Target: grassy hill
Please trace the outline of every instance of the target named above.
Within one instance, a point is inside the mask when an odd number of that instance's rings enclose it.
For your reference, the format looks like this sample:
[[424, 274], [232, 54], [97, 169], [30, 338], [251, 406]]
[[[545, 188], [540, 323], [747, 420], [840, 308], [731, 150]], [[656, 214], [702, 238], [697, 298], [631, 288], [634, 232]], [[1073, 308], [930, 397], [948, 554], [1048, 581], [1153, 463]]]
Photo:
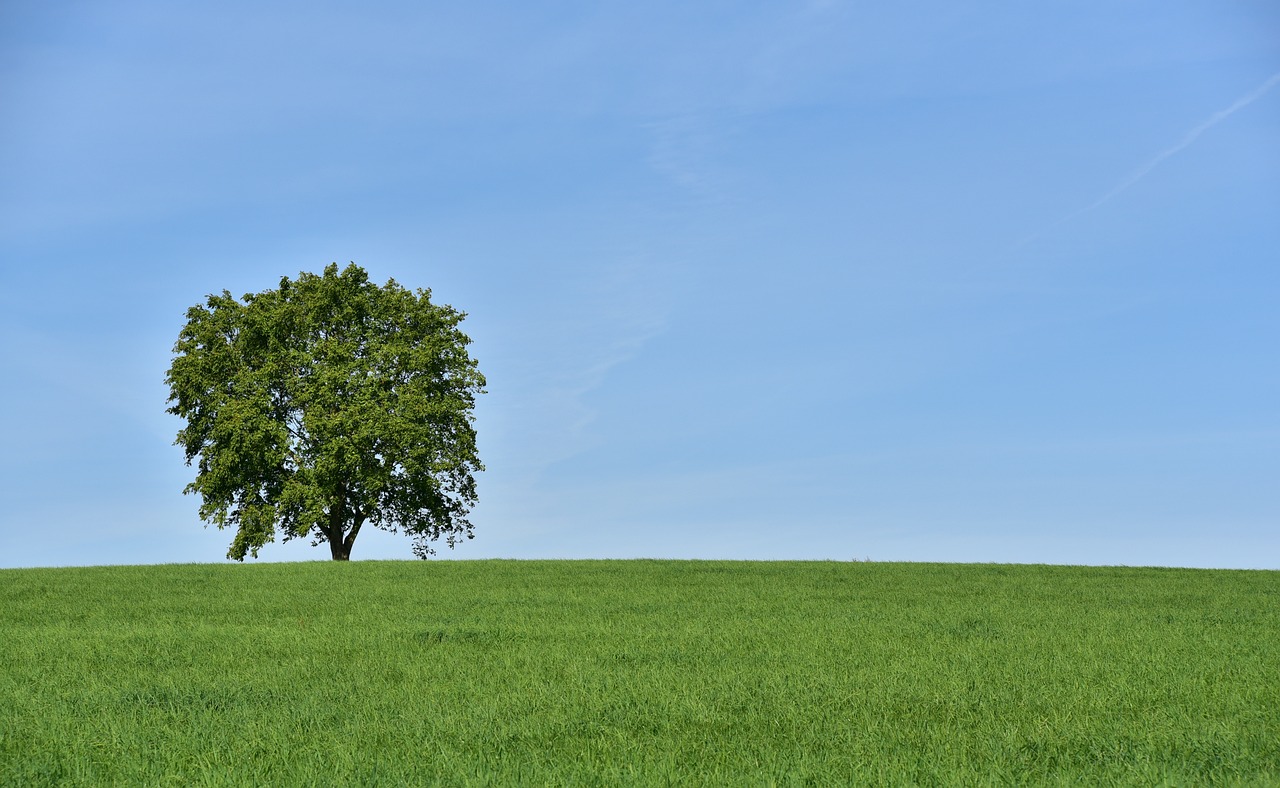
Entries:
[[150, 566], [0, 571], [0, 785], [84, 784], [604, 784], [1280, 784], [1280, 572], [982, 565], [640, 561], [483, 561]]

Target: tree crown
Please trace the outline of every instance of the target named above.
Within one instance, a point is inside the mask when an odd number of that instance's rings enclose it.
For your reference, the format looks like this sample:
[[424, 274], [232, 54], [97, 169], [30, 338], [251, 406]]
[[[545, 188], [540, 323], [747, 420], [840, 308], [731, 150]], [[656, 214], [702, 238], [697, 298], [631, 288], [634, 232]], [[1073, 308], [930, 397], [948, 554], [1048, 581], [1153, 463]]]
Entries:
[[486, 382], [466, 349], [471, 340], [458, 329], [465, 313], [431, 302], [429, 290], [408, 291], [393, 280], [378, 288], [354, 262], [341, 271], [332, 263], [319, 275], [303, 272], [296, 279], [282, 278], [278, 288], [234, 299], [226, 290], [189, 309], [166, 378], [170, 391], [168, 411], [187, 420], [177, 437], [189, 464], [197, 462], [197, 477], [183, 491], [202, 495], [201, 517], [221, 528], [237, 529], [227, 556], [240, 560], [274, 540], [311, 536], [313, 545], [328, 542], [335, 558], [346, 558], [363, 523], [412, 535], [419, 558], [433, 553], [430, 543], [443, 536], [451, 548], [459, 537], [474, 534], [467, 515], [476, 500], [474, 473], [483, 469], [477, 454], [473, 407]]

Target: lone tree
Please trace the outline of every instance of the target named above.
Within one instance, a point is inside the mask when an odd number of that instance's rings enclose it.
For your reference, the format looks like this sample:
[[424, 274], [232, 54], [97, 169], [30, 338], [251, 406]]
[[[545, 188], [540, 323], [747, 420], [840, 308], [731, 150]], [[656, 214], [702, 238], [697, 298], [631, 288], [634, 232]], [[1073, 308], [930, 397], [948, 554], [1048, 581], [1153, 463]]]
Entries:
[[393, 280], [378, 288], [354, 262], [341, 272], [331, 263], [321, 276], [304, 272], [295, 281], [282, 277], [278, 289], [245, 295], [241, 303], [226, 290], [189, 309], [166, 378], [171, 412], [187, 420], [174, 442], [185, 448], [187, 464], [198, 458], [198, 474], [183, 492], [202, 494], [201, 518], [221, 528], [237, 528], [227, 556], [241, 561], [281, 535], [283, 541], [310, 536], [313, 546], [328, 542], [333, 560], [347, 560], [364, 524], [413, 536], [413, 552], [422, 559], [434, 552], [429, 543], [443, 536], [451, 547], [474, 530], [466, 515], [477, 500], [473, 473], [480, 470], [472, 410], [486, 382], [465, 349], [471, 340], [457, 328], [466, 315], [446, 305], [432, 304], [429, 290], [408, 291]]

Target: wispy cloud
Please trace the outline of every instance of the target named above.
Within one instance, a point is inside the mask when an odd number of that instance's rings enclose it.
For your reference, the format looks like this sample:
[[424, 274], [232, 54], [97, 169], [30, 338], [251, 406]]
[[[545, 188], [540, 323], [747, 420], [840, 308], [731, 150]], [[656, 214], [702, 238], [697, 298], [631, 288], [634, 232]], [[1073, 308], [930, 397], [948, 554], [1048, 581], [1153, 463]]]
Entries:
[[652, 136], [651, 150], [648, 159], [650, 166], [677, 186], [700, 199], [715, 201], [720, 196], [713, 179], [708, 173], [705, 161], [713, 139], [707, 119], [690, 113], [686, 113], [645, 124]]
[[685, 61], [706, 64], [701, 69], [677, 71], [680, 81], [668, 86], [670, 98], [664, 112], [644, 126], [650, 137], [649, 167], [684, 193], [689, 200], [702, 206], [733, 202], [737, 193], [734, 182], [735, 171], [720, 156], [735, 135], [739, 118], [776, 111], [811, 96], [812, 85], [832, 66], [823, 46], [833, 34], [832, 17], [842, 11], [844, 0], [803, 0], [797, 3], [777, 4], [762, 12], [746, 15], [745, 21], [709, 43], [701, 38], [689, 44], [698, 48], [698, 57], [686, 56]]
[[1136, 170], [1107, 192], [1091, 203], [1063, 217], [1041, 230], [1021, 240], [1017, 245], [1021, 246], [1039, 237], [1044, 233], [1098, 208], [1132, 187], [1168, 159], [1191, 145], [1207, 131], [1240, 110], [1256, 101], [1280, 83], [1280, 73], [1275, 73], [1251, 92], [1238, 99], [1228, 107], [1215, 113], [1189, 131], [1175, 144], [1161, 151], [1140, 168]]
[[512, 397], [501, 406], [512, 420], [504, 427], [508, 457], [501, 462], [532, 479], [553, 464], [570, 458], [594, 445], [591, 427], [598, 413], [590, 395], [605, 385], [612, 370], [638, 356], [648, 341], [665, 331], [674, 287], [663, 268], [638, 255], [563, 282], [564, 298], [539, 317], [527, 316], [519, 337], [509, 338], [513, 356], [505, 366], [490, 370], [491, 397]]

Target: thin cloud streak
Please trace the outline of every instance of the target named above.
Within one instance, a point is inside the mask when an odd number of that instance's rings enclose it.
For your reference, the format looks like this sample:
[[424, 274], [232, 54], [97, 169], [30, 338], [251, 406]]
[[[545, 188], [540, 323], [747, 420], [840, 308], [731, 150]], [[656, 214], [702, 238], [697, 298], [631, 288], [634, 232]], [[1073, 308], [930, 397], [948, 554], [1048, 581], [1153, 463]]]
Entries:
[[1148, 162], [1094, 202], [1065, 216], [1047, 227], [1022, 239], [1015, 246], [1020, 247], [1039, 237], [1045, 233], [1103, 205], [1127, 190], [1146, 176], [1166, 160], [1191, 145], [1205, 132], [1241, 109], [1253, 103], [1280, 83], [1280, 73], [1275, 73], [1261, 85], [1226, 108], [1214, 114], [1191, 130], [1177, 143], [1159, 153]]
[[1280, 82], [1280, 72], [1273, 75], [1259, 87], [1227, 108], [1218, 112], [1186, 134], [1181, 141], [1160, 153], [1145, 165], [1103, 196], [1076, 214], [1095, 209], [1112, 199], [1135, 184], [1167, 159], [1189, 146], [1205, 132], [1239, 110], [1255, 101]]

